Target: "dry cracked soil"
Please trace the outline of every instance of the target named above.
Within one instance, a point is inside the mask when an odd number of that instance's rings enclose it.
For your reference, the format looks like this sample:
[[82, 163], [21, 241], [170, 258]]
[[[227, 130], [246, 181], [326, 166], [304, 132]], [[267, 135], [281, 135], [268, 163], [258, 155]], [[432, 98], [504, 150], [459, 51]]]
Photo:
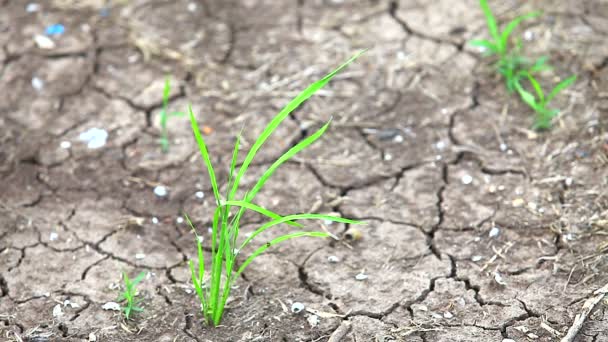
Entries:
[[[525, 22], [516, 34], [524, 36], [528, 54], [550, 56], [554, 68], [548, 79], [577, 73], [578, 82], [557, 98], [555, 105], [564, 109], [550, 132], [531, 132], [532, 113], [507, 91], [487, 60], [465, 42], [487, 34], [477, 1], [357, 0], [130, 0], [48, 0], [31, 7], [30, 1], [0, 0], [0, 261], [0, 341], [392, 341], [559, 341], [587, 299], [608, 281], [606, 230], [608, 226], [608, 2], [601, 0], [490, 1], [502, 23], [532, 9], [544, 9], [542, 17]], [[169, 120], [170, 153], [161, 153], [158, 146], [164, 77], [171, 76], [170, 110], [184, 110], [190, 102], [203, 128], [216, 165], [228, 165], [234, 136], [244, 126], [243, 145], [247, 149], [275, 113], [300, 90], [363, 47], [370, 50], [284, 122], [261, 151], [242, 183], [248, 188], [271, 162], [333, 115], [332, 127], [320, 141], [281, 168], [258, 197], [258, 203], [283, 214], [312, 211], [338, 214], [368, 222], [354, 234], [343, 224], [324, 224], [341, 240], [301, 239], [274, 248], [251, 264], [234, 288], [222, 326], [205, 328], [185, 262], [196, 254], [193, 235], [179, 216], [187, 211], [206, 238], [213, 207], [211, 188], [185, 117]], [[144, 311], [128, 321], [101, 306], [118, 298], [122, 272], [147, 274], [139, 289]], [[608, 341], [608, 306], [601, 301], [585, 322], [575, 342]], [[95, 148], [82, 141], [82, 133], [97, 127], [109, 135]], [[58, 23], [65, 26], [63, 34], [45, 37], [45, 28]], [[244, 231], [254, 229], [261, 218], [247, 217]], [[228, 178], [225, 166], [217, 174], [224, 188]], [[304, 313], [290, 312], [295, 302], [305, 305]], [[157, 185], [169, 190], [165, 197], [154, 195]], [[270, 238], [290, 227], [266, 235]]]

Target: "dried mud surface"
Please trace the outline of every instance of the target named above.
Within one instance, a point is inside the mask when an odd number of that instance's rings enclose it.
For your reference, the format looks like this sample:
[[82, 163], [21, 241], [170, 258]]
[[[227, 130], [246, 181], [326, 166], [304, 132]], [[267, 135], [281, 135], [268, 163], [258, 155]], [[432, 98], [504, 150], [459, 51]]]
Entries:
[[[543, 18], [523, 24], [531, 54], [550, 54], [557, 75], [578, 74], [580, 80], [555, 103], [565, 109], [553, 131], [537, 134], [530, 131], [531, 113], [508, 93], [467, 40], [486, 34], [476, 0], [456, 1], [373, 0], [355, 1], [306, 0], [48, 1], [35, 13], [26, 12], [27, 1], [0, 1], [0, 181], [0, 340], [15, 341], [234, 341], [327, 341], [342, 335], [342, 341], [559, 341], [591, 293], [608, 282], [606, 256], [608, 157], [608, 6], [604, 1], [505, 1], [495, 9], [502, 20], [533, 8], [546, 10]], [[367, 221], [354, 242], [343, 234], [352, 227], [335, 224], [325, 226], [342, 240], [304, 239], [286, 243], [254, 261], [236, 285], [222, 327], [204, 327], [185, 263], [195, 252], [192, 233], [178, 218], [186, 210], [203, 232], [208, 227], [213, 203], [209, 184], [185, 118], [170, 119], [171, 152], [163, 155], [158, 148], [162, 88], [165, 74], [173, 78], [170, 108], [183, 111], [190, 102], [202, 124], [216, 165], [228, 165], [235, 134], [244, 126], [243, 144], [248, 148], [270, 119], [294, 94], [362, 47], [371, 50], [287, 120], [264, 147], [243, 182], [246, 188], [278, 156], [333, 116], [333, 125], [322, 140], [280, 169], [258, 198], [258, 203], [282, 213], [313, 211], [338, 214]], [[126, 323], [117, 312], [103, 310], [102, 305], [118, 297], [122, 270], [134, 274], [142, 270], [149, 272], [140, 287], [145, 311]], [[576, 341], [608, 341], [607, 307], [600, 303], [580, 332]], [[67, 27], [52, 49], [40, 49], [32, 38], [54, 22]], [[110, 134], [104, 147], [90, 150], [78, 137], [90, 128], [103, 128]], [[156, 185], [166, 186], [169, 195], [161, 199], [152, 192]], [[293, 302], [303, 303], [309, 310], [295, 315], [290, 309]], [[244, 231], [254, 229], [260, 218], [247, 216]], [[226, 168], [218, 168], [219, 181], [226, 186]], [[43, 82], [41, 90], [33, 86], [33, 78]]]

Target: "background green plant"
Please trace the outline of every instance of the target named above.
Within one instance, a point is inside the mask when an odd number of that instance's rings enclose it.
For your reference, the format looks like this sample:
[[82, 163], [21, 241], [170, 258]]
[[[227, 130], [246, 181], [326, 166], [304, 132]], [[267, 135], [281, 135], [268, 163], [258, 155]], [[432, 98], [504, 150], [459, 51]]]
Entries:
[[[206, 323], [216, 325], [221, 321], [226, 303], [235, 280], [255, 258], [272, 246], [289, 239], [301, 237], [333, 237], [330, 233], [323, 231], [298, 231], [280, 236], [266, 242], [256, 249], [236, 269], [236, 260], [240, 252], [264, 231], [284, 223], [293, 227], [302, 228], [298, 220], [326, 220], [351, 224], [359, 224], [360, 222], [334, 216], [308, 213], [282, 216], [252, 203], [256, 195], [279, 166], [321, 137], [329, 126], [331, 119], [314, 133], [296, 144], [275, 161], [260, 177], [252, 188], [244, 195], [242, 200], [235, 200], [240, 181], [257, 153], [268, 138], [288, 115], [317, 91], [327, 84], [334, 76], [363, 53], [362, 51], [328, 74], [320, 80], [312, 84], [293, 99], [272, 119], [251, 147], [236, 173], [236, 167], [240, 143], [240, 134], [236, 139], [231, 162], [227, 189], [225, 197], [221, 198], [216, 177], [207, 148], [191, 108], [189, 110], [192, 129], [209, 176], [217, 206], [214, 213], [211, 237], [211, 255], [209, 276], [206, 272], [205, 258], [200, 236], [198, 235], [189, 217], [185, 215], [196, 236], [198, 268], [191, 259], [189, 265], [195, 290], [200, 301], [203, 315]], [[258, 228], [239, 244], [238, 242], [241, 217], [247, 209], [272, 219]], [[232, 208], [238, 208], [234, 214], [230, 213]]]
[[160, 114], [161, 136], [160, 140], [161, 150], [163, 153], [167, 153], [169, 150], [169, 141], [167, 123], [168, 119], [172, 117], [184, 116], [185, 113], [181, 112], [168, 112], [168, 105], [171, 87], [170, 82], [170, 77], [166, 76], [163, 92], [163, 106], [162, 110]]
[[[484, 14], [491, 38], [487, 40], [473, 40], [469, 43], [473, 46], [481, 47], [485, 50], [484, 55], [489, 56], [495, 55], [499, 58], [495, 65], [498, 73], [505, 79], [506, 88], [510, 93], [516, 90], [523, 101], [535, 111], [535, 121], [532, 127], [538, 130], [550, 128], [552, 119], [560, 112], [556, 109], [550, 109], [546, 106], [558, 93], [569, 86], [577, 79], [575, 75], [561, 82], [545, 97], [541, 87], [534, 75], [551, 68], [547, 62], [548, 58], [543, 56], [533, 61], [521, 54], [523, 48], [519, 38], [512, 49], [509, 38], [516, 27], [524, 20], [534, 18], [540, 15], [540, 12], [533, 12], [519, 16], [507, 23], [502, 31], [499, 31], [497, 22], [486, 0], [478, 0]], [[522, 86], [522, 80], [528, 80], [536, 93], [536, 97]]]
[[131, 280], [126, 272], [123, 272], [123, 279], [125, 287], [123, 292], [118, 299], [118, 302], [126, 301], [126, 305], [122, 306], [122, 312], [123, 310], [126, 319], [130, 319], [131, 313], [134, 312], [140, 312], [144, 309], [138, 306], [137, 305], [139, 301], [136, 297], [137, 297], [137, 291], [136, 287], [145, 277], [146, 273], [142, 271], [143, 272], [139, 273], [135, 279]]

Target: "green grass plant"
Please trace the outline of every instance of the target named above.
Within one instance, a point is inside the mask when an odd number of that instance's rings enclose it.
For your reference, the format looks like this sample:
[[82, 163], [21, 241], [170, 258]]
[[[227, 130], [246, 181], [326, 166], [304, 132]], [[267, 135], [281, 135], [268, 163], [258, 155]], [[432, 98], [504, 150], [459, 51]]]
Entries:
[[536, 95], [533, 94], [524, 89], [519, 82], [516, 84], [516, 88], [522, 99], [526, 103], [535, 111], [536, 115], [535, 122], [533, 126], [534, 129], [541, 130], [550, 129], [552, 120], [560, 111], [556, 109], [549, 108], [548, 105], [559, 93], [574, 83], [577, 77], [575, 75], [561, 81], [552, 89], [548, 95], [545, 94], [539, 82], [534, 78], [532, 74], [529, 73], [525, 75], [532, 86]]
[[171, 88], [170, 80], [169, 76], [166, 76], [163, 92], [163, 107], [160, 116], [161, 136], [160, 141], [161, 151], [164, 153], [168, 153], [170, 144], [169, 141], [167, 123], [169, 118], [174, 117], [183, 116], [186, 114], [182, 112], [168, 112], [168, 105]]
[[[227, 189], [224, 198], [220, 194], [215, 172], [204, 140], [200, 132], [199, 127], [191, 108], [189, 112], [192, 129], [209, 176], [217, 206], [213, 215], [211, 238], [211, 253], [207, 265], [201, 240], [189, 217], [185, 215], [196, 236], [197, 254], [197, 266], [193, 260], [189, 261], [193, 284], [199, 300], [205, 322], [216, 326], [220, 324], [228, 297], [235, 281], [255, 258], [271, 247], [286, 240], [302, 237], [317, 237], [321, 238], [336, 237], [325, 231], [304, 231], [299, 220], [326, 220], [350, 224], [359, 224], [360, 222], [335, 216], [307, 213], [283, 216], [252, 203], [256, 195], [276, 170], [293, 156], [319, 139], [329, 126], [331, 119], [315, 132], [292, 147], [274, 162], [259, 178], [254, 186], [246, 192], [240, 200], [235, 199], [241, 180], [260, 148], [288, 115], [331, 80], [339, 72], [363, 53], [362, 51], [322, 78], [312, 84], [293, 99], [271, 120], [251, 147], [237, 171], [237, 160], [240, 147], [240, 133], [237, 137], [232, 156], [229, 172]], [[298, 230], [266, 241], [247, 256], [243, 256], [242, 262], [237, 264], [237, 258], [253, 240], [263, 239], [260, 235], [269, 229], [274, 228], [281, 224], [286, 224]], [[239, 243], [240, 220], [246, 209], [270, 218], [267, 223], [261, 225]]]
[[[513, 46], [510, 42], [511, 34], [519, 25], [522, 21], [540, 16], [540, 12], [533, 12], [519, 16], [507, 23], [500, 32], [496, 19], [489, 6], [487, 0], [478, 0], [486, 21], [491, 39], [471, 40], [470, 45], [484, 48], [486, 56], [497, 56], [498, 60], [495, 65], [498, 73], [504, 78], [507, 90], [511, 93], [517, 91], [522, 101], [532, 108], [535, 113], [534, 129], [541, 130], [550, 128], [552, 120], [560, 111], [548, 107], [549, 102], [560, 92], [569, 86], [576, 80], [576, 76], [570, 77], [557, 84], [546, 97], [539, 83], [534, 75], [551, 68], [547, 62], [548, 58], [544, 56], [533, 60], [523, 56], [521, 39], [518, 39]], [[524, 88], [521, 83], [527, 80], [532, 87], [536, 95]]]
[[[484, 55], [489, 56], [495, 55], [499, 58], [496, 64], [497, 71], [504, 77], [507, 88], [512, 93], [515, 89], [515, 85], [522, 76], [520, 71], [529, 69], [532, 63], [529, 59], [521, 55], [521, 39], [516, 43], [514, 48], [511, 48], [510, 39], [512, 33], [522, 21], [540, 16], [540, 12], [534, 12], [522, 15], [517, 17], [506, 24], [500, 32], [496, 19], [489, 6], [487, 0], [480, 0], [479, 3], [486, 19], [487, 25], [491, 38], [487, 39], [472, 40], [470, 44], [484, 49]], [[533, 63], [538, 67], [545, 66], [546, 58], [542, 57]]]
[[137, 297], [137, 291], [136, 287], [145, 277], [146, 273], [142, 271], [142, 272], [137, 275], [135, 279], [131, 280], [126, 272], [123, 272], [123, 279], [125, 287], [123, 292], [118, 299], [118, 302], [126, 301], [126, 304], [121, 308], [123, 312], [126, 319], [130, 319], [132, 312], [140, 312], [144, 309], [138, 306], [137, 306], [139, 301]]

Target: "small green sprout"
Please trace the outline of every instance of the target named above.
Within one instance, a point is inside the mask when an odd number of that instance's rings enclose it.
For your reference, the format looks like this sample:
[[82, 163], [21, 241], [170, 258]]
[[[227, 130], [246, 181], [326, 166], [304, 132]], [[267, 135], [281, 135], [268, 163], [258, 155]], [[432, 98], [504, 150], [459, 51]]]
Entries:
[[170, 91], [171, 89], [169, 76], [167, 76], [165, 80], [164, 88], [163, 93], [163, 108], [160, 114], [161, 136], [160, 140], [161, 150], [163, 153], [167, 153], [169, 149], [169, 142], [168, 133], [167, 122], [170, 117], [184, 116], [185, 113], [181, 112], [168, 112], [168, 106]]
[[[256, 195], [278, 167], [321, 137], [329, 126], [331, 119], [314, 133], [296, 144], [275, 161], [260, 177], [255, 185], [239, 200], [234, 199], [239, 187], [239, 183], [258, 151], [273, 132], [289, 114], [325, 85], [339, 72], [363, 53], [362, 51], [300, 93], [273, 118], [253, 144], [236, 173], [237, 158], [240, 145], [240, 135], [237, 137], [233, 152], [225, 197], [221, 197], [215, 173], [206, 146], [191, 108], [189, 112], [193, 132], [209, 175], [217, 207], [213, 217], [211, 237], [211, 257], [209, 275], [205, 273], [205, 259], [201, 240], [189, 217], [185, 215], [187, 221], [195, 233], [198, 259], [198, 268], [191, 259], [189, 265], [195, 290], [200, 301], [203, 315], [207, 324], [219, 325], [222, 318], [227, 300], [234, 282], [254, 259], [269, 248], [283, 241], [300, 237], [334, 237], [330, 233], [323, 231], [297, 231], [269, 240], [256, 249], [237, 266], [237, 258], [254, 239], [260, 239], [259, 235], [268, 229], [283, 223], [298, 228], [303, 226], [296, 220], [326, 220], [351, 224], [360, 224], [361, 222], [334, 216], [317, 214], [299, 214], [282, 216], [252, 203]], [[258, 227], [242, 242], [238, 243], [240, 220], [245, 210], [250, 210], [268, 217], [270, 221]], [[239, 208], [231, 215], [232, 207]]]
[[136, 286], [144, 279], [146, 273], [142, 271], [135, 279], [131, 281], [127, 273], [123, 271], [123, 277], [125, 285], [124, 291], [118, 299], [119, 302], [126, 301], [126, 305], [122, 307], [126, 319], [130, 319], [132, 311], [139, 312], [143, 311], [143, 308], [137, 306], [139, 300], [136, 298], [137, 294]]
[[[533, 18], [539, 16], [541, 12], [534, 12], [519, 16], [514, 19], [507, 24], [502, 31], [499, 31], [497, 22], [486, 0], [479, 0], [480, 6], [486, 18], [487, 26], [491, 36], [491, 40], [473, 40], [468, 44], [483, 48], [486, 56], [496, 55], [499, 59], [496, 65], [498, 71], [505, 79], [507, 89], [512, 93], [515, 89], [515, 85], [522, 76], [520, 70], [527, 70], [531, 62], [520, 54], [521, 48], [521, 42], [519, 39], [514, 50], [509, 48], [509, 42], [511, 34], [516, 27], [524, 20]], [[540, 57], [533, 65], [541, 64], [546, 67], [546, 58]]]
[[548, 108], [548, 104], [563, 90], [573, 84], [576, 80], [576, 75], [570, 77], [562, 81], [555, 86], [546, 97], [539, 82], [528, 72], [526, 76], [535, 91], [536, 96], [524, 89], [519, 82], [515, 84], [515, 86], [523, 101], [531, 107], [536, 112], [536, 119], [533, 128], [539, 130], [549, 129], [551, 126], [551, 121], [559, 112], [560, 110]]

